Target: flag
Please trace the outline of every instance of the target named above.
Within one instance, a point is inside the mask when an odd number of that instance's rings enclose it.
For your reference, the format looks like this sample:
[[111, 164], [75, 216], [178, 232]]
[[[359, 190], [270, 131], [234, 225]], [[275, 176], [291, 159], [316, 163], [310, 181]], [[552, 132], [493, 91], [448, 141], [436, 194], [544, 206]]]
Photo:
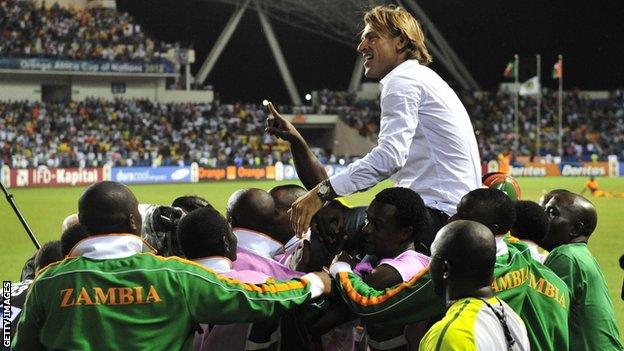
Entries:
[[554, 64], [552, 72], [552, 78], [555, 79], [561, 79], [562, 75], [562, 60], [560, 59]]
[[505, 77], [515, 77], [515, 62], [513, 61], [509, 61], [504, 70], [503, 75]]
[[540, 91], [540, 84], [539, 79], [536, 75], [520, 85], [519, 93], [521, 96], [534, 95], [538, 95]]

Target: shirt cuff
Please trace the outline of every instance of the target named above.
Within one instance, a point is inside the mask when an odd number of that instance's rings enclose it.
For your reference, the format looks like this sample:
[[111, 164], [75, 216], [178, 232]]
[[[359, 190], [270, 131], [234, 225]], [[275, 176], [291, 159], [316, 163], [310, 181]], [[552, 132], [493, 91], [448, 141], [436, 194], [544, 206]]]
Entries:
[[329, 271], [330, 271], [330, 275], [335, 278], [337, 277], [338, 273], [343, 272], [353, 273], [351, 266], [346, 262], [337, 261], [331, 265]]
[[349, 195], [357, 191], [355, 184], [351, 181], [351, 177], [349, 172], [346, 169], [344, 172], [334, 175], [329, 178], [330, 183], [335, 193], [340, 196], [344, 196]]
[[316, 274], [312, 273], [309, 273], [302, 276], [301, 279], [305, 280], [310, 285], [311, 299], [318, 298], [316, 297], [322, 296], [327, 289], [326, 289], [322, 280]]

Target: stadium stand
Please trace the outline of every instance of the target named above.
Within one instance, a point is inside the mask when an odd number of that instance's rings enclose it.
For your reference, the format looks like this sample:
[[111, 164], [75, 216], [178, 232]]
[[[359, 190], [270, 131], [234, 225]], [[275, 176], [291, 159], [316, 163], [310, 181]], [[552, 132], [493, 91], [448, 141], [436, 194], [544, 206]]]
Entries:
[[[189, 165], [193, 161], [205, 166], [243, 165], [248, 166], [271, 165], [278, 161], [289, 163], [292, 156], [284, 143], [274, 141], [263, 132], [266, 112], [262, 106], [251, 104], [183, 104], [161, 103], [144, 100], [118, 99], [114, 101], [89, 99], [81, 102], [58, 103], [22, 102], [0, 102], [0, 147], [3, 163], [15, 168], [26, 168], [41, 165], [52, 167], [100, 166], [108, 163], [115, 166]], [[591, 161], [592, 157], [602, 160], [613, 154], [624, 159], [624, 90], [615, 90], [607, 100], [592, 100], [577, 92], [568, 93], [564, 107], [564, 161]], [[474, 124], [482, 158], [485, 162], [494, 159], [511, 144], [513, 125], [513, 97], [505, 94], [481, 93], [477, 94], [464, 94], [463, 99]], [[375, 138], [379, 127], [379, 105], [376, 101], [356, 99], [354, 95], [324, 91], [319, 94], [321, 103], [306, 113], [338, 114], [363, 136]], [[545, 94], [541, 155], [556, 155], [556, 117], [553, 113], [556, 97]], [[524, 98], [521, 102], [521, 130], [535, 131], [535, 124], [533, 106]], [[534, 132], [530, 132], [522, 135], [518, 155], [533, 155]], [[319, 155], [322, 161], [335, 162], [336, 155]]]
[[148, 36], [129, 14], [117, 12], [116, 10], [96, 7], [83, 10], [62, 7], [55, 3], [48, 8], [31, 1], [0, 0], [0, 57], [37, 57], [63, 59], [97, 59], [121, 61], [151, 61], [156, 59], [171, 46]]
[[2, 161], [14, 168], [25, 168], [43, 165], [50, 167], [102, 166], [106, 163], [117, 166], [157, 166], [189, 164], [193, 161], [205, 166], [243, 165], [248, 166], [272, 164], [277, 161], [288, 162], [291, 156], [286, 145], [280, 142], [275, 143], [263, 132], [266, 113], [262, 107], [250, 104], [219, 105], [158, 103], [147, 100], [120, 100], [110, 101], [90, 99], [81, 102], [59, 103], [17, 102], [0, 103], [0, 148], [2, 152]]
[[[624, 90], [619, 89], [609, 93], [608, 99], [592, 99], [587, 95], [577, 91], [566, 92], [564, 99], [563, 144], [563, 161], [592, 161], [592, 155], [603, 161], [609, 155], [617, 155], [619, 159], [624, 159]], [[476, 93], [462, 93], [461, 98], [469, 113], [476, 133], [482, 160], [496, 160], [498, 155], [511, 145], [513, 140], [514, 108], [514, 96], [504, 93], [482, 92]], [[521, 137], [517, 156], [538, 156], [557, 155], [557, 99], [556, 92], [546, 91], [543, 97], [541, 138], [543, 143], [538, 153], [534, 148], [535, 142], [536, 120], [535, 101], [525, 97], [520, 97], [520, 123]], [[358, 100], [354, 96], [339, 92], [334, 93], [325, 91], [321, 94], [321, 101], [318, 110], [336, 112], [363, 135], [375, 139], [379, 128], [379, 100]], [[336, 103], [350, 103], [352, 106], [332, 106]]]

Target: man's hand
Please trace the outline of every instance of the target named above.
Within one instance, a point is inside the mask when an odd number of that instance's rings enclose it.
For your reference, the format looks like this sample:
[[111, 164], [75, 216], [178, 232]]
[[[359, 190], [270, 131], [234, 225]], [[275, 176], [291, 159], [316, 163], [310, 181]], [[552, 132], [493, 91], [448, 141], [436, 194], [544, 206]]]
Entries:
[[348, 263], [353, 269], [355, 266], [359, 261], [354, 257], [345, 251], [342, 251], [336, 255], [333, 260], [332, 263], [333, 264], [337, 262], [343, 262]]
[[287, 120], [280, 115], [275, 108], [271, 101], [268, 106], [271, 116], [267, 118], [265, 132], [292, 143], [295, 141], [302, 139], [302, 137], [295, 127]]
[[311, 232], [325, 247], [329, 251], [333, 254], [336, 253], [342, 249], [348, 237], [345, 231], [346, 215], [347, 207], [337, 202], [333, 202], [326, 205], [314, 215], [311, 224]]
[[302, 237], [309, 228], [312, 217], [321, 209], [324, 204], [318, 195], [318, 186], [317, 186], [296, 200], [293, 204], [290, 210], [290, 217], [294, 232], [298, 237]]

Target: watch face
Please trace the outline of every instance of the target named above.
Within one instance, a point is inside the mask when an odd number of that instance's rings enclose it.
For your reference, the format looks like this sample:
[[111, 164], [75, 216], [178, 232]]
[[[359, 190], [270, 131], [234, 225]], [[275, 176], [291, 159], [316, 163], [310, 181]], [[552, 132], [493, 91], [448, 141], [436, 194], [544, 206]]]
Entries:
[[326, 184], [322, 183], [321, 183], [318, 191], [320, 195], [326, 195], [328, 192], [329, 188]]

